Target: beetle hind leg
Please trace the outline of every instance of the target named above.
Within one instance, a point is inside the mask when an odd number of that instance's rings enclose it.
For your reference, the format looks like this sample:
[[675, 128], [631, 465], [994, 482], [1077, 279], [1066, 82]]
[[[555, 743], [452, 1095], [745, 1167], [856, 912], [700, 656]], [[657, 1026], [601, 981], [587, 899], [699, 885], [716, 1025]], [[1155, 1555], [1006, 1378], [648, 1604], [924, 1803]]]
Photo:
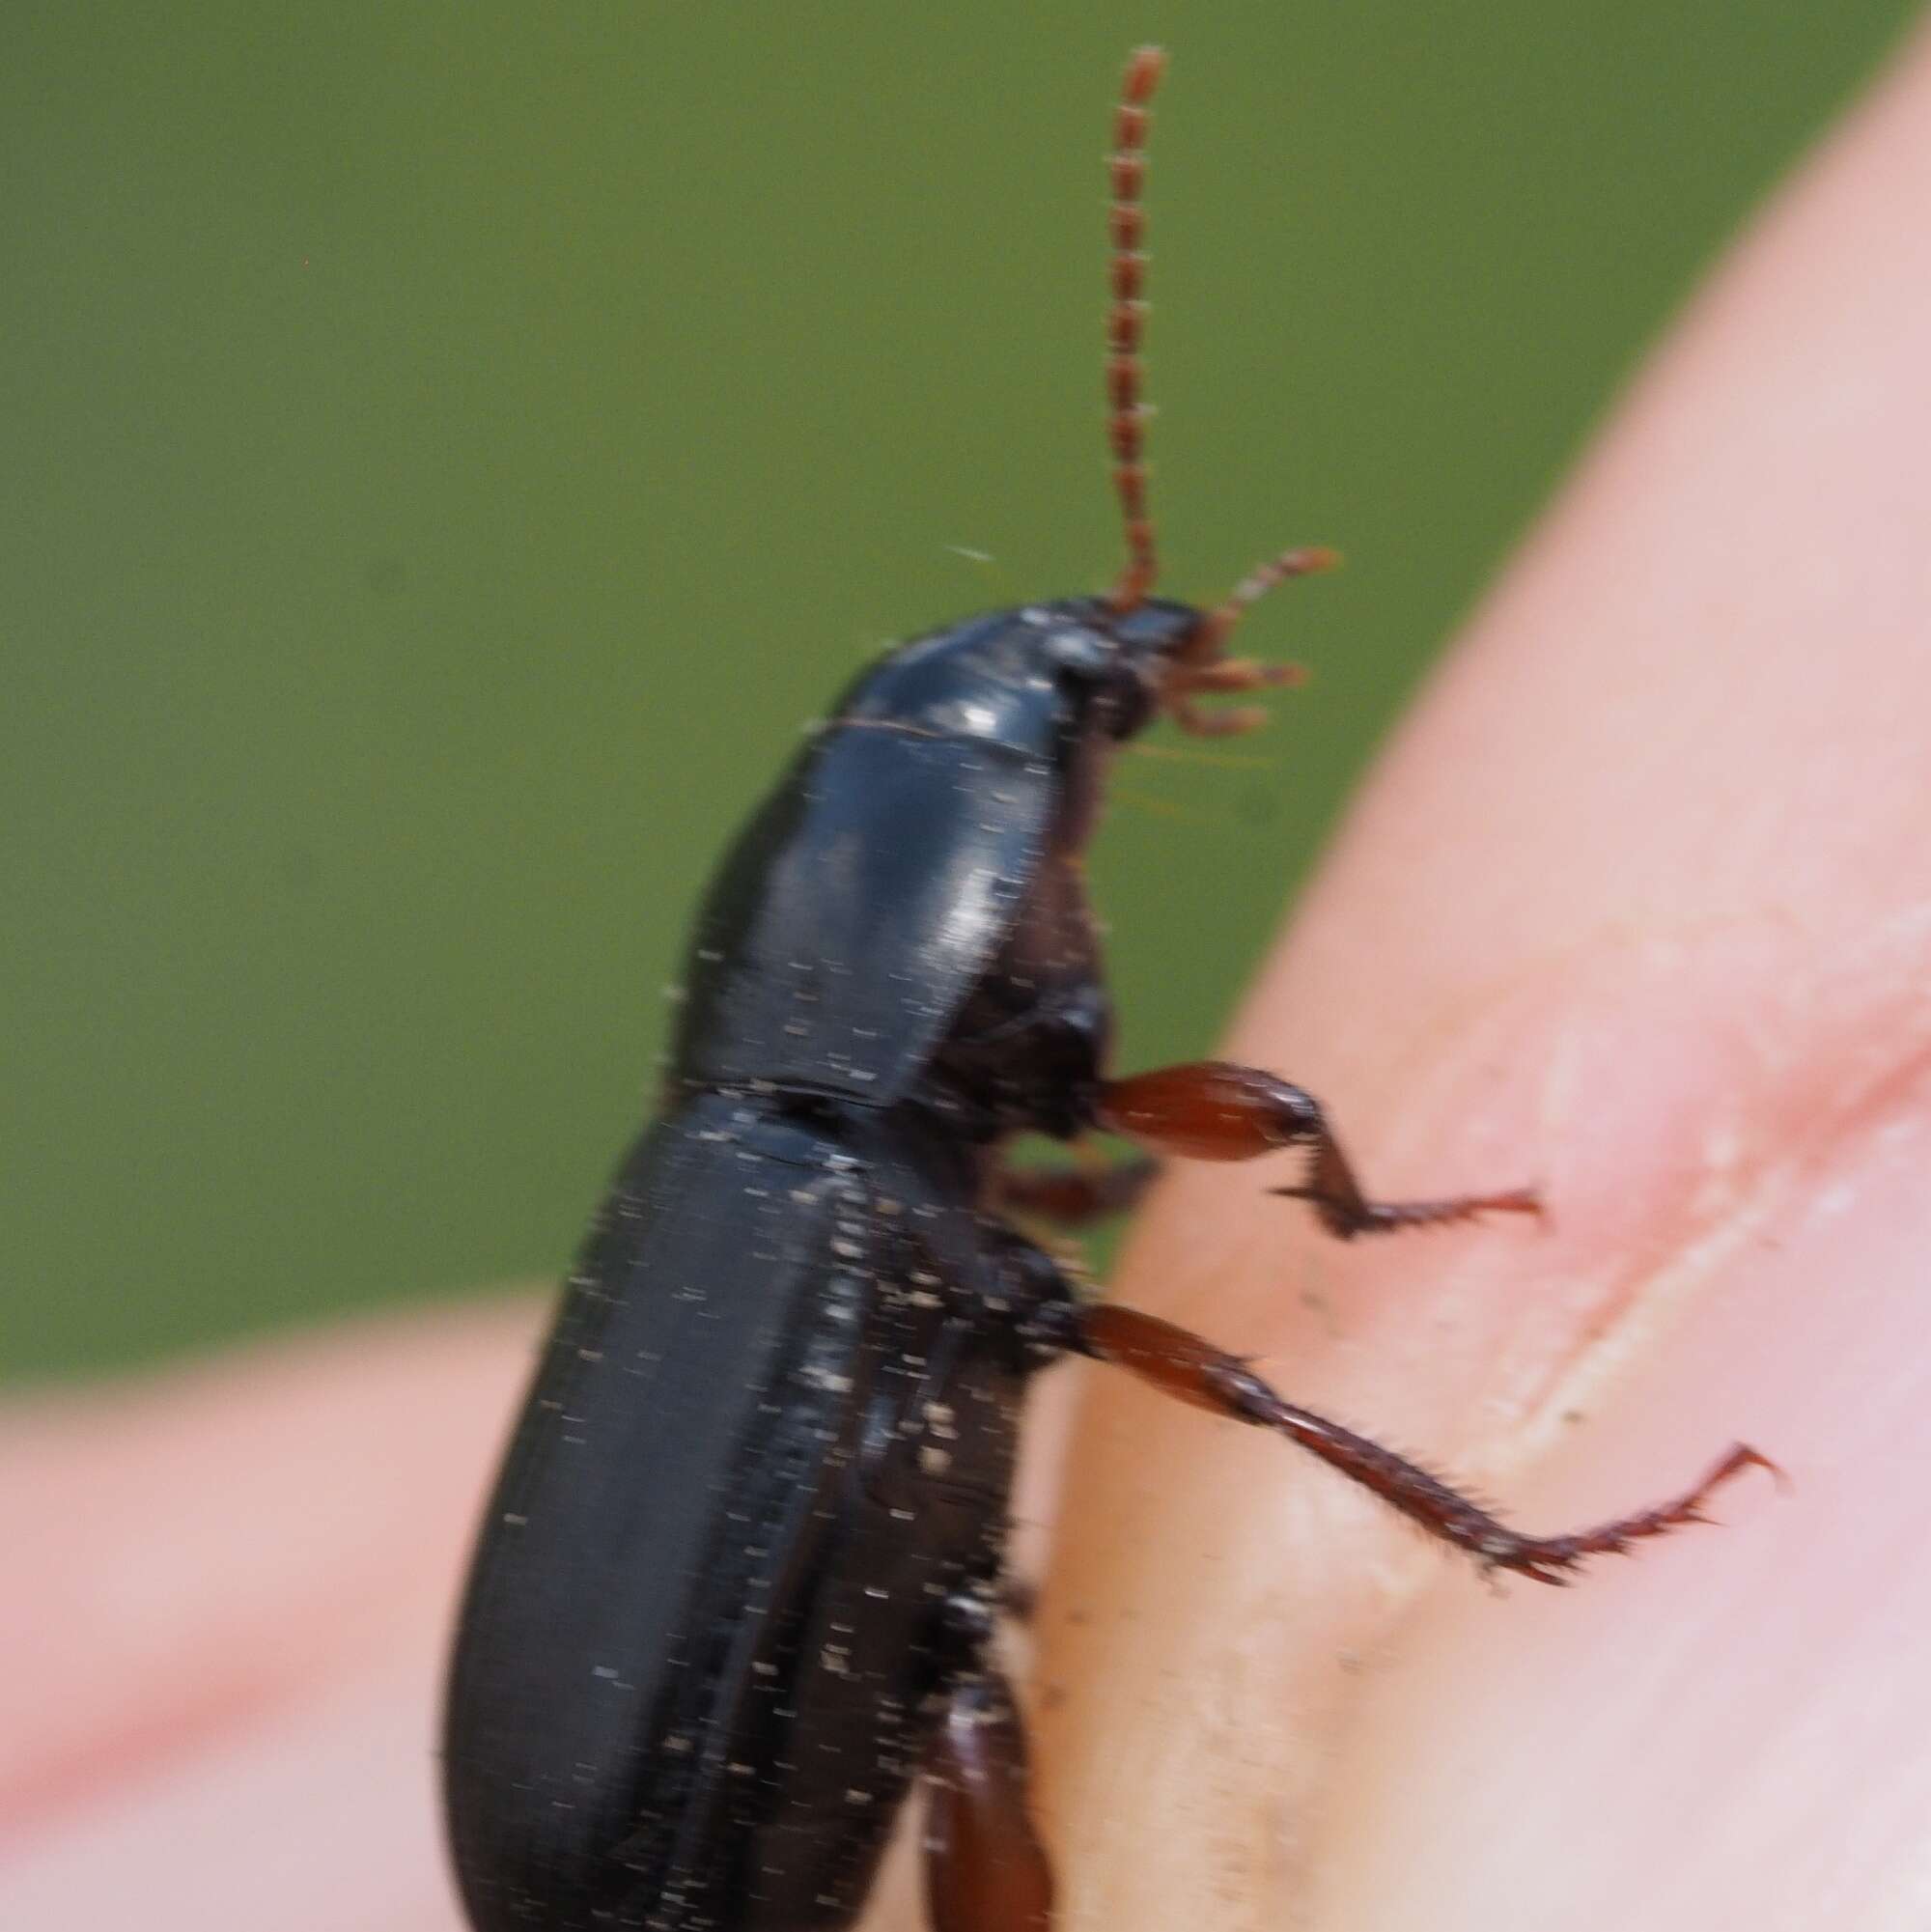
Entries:
[[1540, 1195], [1529, 1187], [1423, 1200], [1379, 1201], [1368, 1197], [1314, 1096], [1262, 1070], [1217, 1060], [1177, 1065], [1101, 1084], [1096, 1110], [1097, 1123], [1162, 1154], [1200, 1160], [1241, 1161], [1290, 1148], [1303, 1148], [1309, 1157], [1308, 1176], [1301, 1184], [1272, 1190], [1276, 1194], [1309, 1201], [1327, 1231], [1340, 1239], [1419, 1226], [1450, 1224], [1497, 1212], [1542, 1214]]
[[1163, 1393], [1220, 1416], [1270, 1429], [1296, 1442], [1380, 1498], [1428, 1533], [1472, 1556], [1485, 1571], [1511, 1571], [1546, 1583], [1563, 1584], [1588, 1556], [1625, 1553], [1635, 1544], [1691, 1525], [1710, 1523], [1707, 1507], [1715, 1494], [1750, 1467], [1782, 1476], [1771, 1460], [1746, 1444], [1734, 1444], [1693, 1487], [1665, 1502], [1572, 1533], [1537, 1537], [1518, 1531], [1423, 1468], [1313, 1413], [1288, 1403], [1240, 1359], [1157, 1317], [1115, 1305], [1065, 1303], [1054, 1314], [1065, 1347], [1122, 1367]]
[[1024, 1725], [1010, 1683], [991, 1655], [995, 1609], [981, 1596], [962, 1596], [947, 1607], [968, 1660], [952, 1684], [939, 1732], [927, 1763], [923, 1845], [927, 1908], [933, 1932], [1052, 1932], [1054, 1889], [1050, 1863], [1029, 1809], [1029, 1773]]

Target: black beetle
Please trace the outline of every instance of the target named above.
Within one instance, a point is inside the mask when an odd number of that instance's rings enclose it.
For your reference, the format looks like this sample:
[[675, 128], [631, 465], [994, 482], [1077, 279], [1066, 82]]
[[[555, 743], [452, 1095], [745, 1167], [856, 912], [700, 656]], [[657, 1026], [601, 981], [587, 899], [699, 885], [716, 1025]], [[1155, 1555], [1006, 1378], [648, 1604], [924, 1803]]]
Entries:
[[1274, 583], [1329, 561], [1325, 551], [1288, 551], [1210, 610], [1157, 599], [1138, 401], [1144, 136], [1162, 55], [1141, 48], [1128, 64], [1115, 127], [1107, 387], [1129, 560], [1113, 590], [978, 617], [900, 646], [854, 681], [740, 837], [701, 910], [661, 1109], [622, 1168], [573, 1277], [486, 1519], [457, 1639], [444, 1742], [448, 1818], [462, 1894], [477, 1932], [646, 1926], [664, 1932], [797, 1932], [848, 1925], [864, 1902], [886, 1831], [915, 1776], [928, 1779], [928, 1896], [938, 1932], [1042, 1932], [1051, 1917], [1051, 1873], [1026, 1814], [1022, 1730], [993, 1651], [1017, 1415], [1030, 1373], [1067, 1352], [1118, 1363], [1182, 1400], [1283, 1433], [1485, 1566], [1558, 1582], [1582, 1558], [1695, 1520], [1711, 1491], [1760, 1456], [1740, 1444], [1681, 1499], [1574, 1536], [1526, 1537], [1393, 1453], [1285, 1402], [1236, 1358], [1158, 1319], [1095, 1302], [1006, 1214], [1079, 1221], [1129, 1204], [1153, 1163], [1028, 1175], [1002, 1165], [1002, 1143], [1023, 1130], [1070, 1139], [1109, 1128], [1160, 1155], [1236, 1160], [1298, 1146], [1311, 1158], [1297, 1195], [1339, 1237], [1537, 1207], [1528, 1190], [1410, 1204], [1367, 1199], [1311, 1096], [1263, 1072], [1212, 1062], [1108, 1078], [1109, 1008], [1081, 868], [1114, 747], [1163, 714], [1197, 733], [1245, 728], [1250, 714], [1202, 714], [1197, 697], [1283, 682], [1280, 670], [1224, 657], [1241, 611]]

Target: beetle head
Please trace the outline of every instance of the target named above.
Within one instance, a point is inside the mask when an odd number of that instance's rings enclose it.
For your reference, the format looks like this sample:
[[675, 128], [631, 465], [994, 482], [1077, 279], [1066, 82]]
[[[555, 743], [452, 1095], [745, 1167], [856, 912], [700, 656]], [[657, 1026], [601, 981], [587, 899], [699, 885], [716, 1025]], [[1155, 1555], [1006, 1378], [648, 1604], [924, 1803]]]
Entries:
[[1331, 567], [1339, 559], [1329, 549], [1292, 549], [1257, 568], [1220, 603], [1205, 608], [1138, 593], [1127, 602], [1118, 588], [1108, 596], [1051, 607], [1076, 623], [1047, 638], [1048, 651], [1063, 671], [1090, 687], [1093, 703], [1106, 714], [1092, 722], [1117, 739], [1132, 736], [1159, 715], [1168, 715], [1193, 735], [1217, 736], [1245, 732], [1263, 722], [1267, 714], [1256, 706], [1208, 713], [1196, 702], [1201, 696], [1261, 690], [1300, 682], [1300, 666], [1228, 658], [1225, 643], [1248, 606], [1280, 581]]

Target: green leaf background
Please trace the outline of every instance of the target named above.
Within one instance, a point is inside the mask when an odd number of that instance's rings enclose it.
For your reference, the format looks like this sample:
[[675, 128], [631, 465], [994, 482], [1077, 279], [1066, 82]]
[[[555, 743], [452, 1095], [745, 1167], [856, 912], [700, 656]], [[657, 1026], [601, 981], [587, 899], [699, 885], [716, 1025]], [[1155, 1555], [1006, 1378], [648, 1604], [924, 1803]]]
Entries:
[[1651, 339], [1736, 224], [1881, 57], [1911, 11], [1891, 0], [1630, 0], [1618, 7], [1424, 4], [905, 5], [147, 7], [14, 0], [0, 60], [0, 409], [8, 450], [0, 509], [0, 1368], [18, 1377], [94, 1369], [347, 1308], [557, 1273], [644, 1102], [688, 909], [720, 844], [831, 689], [882, 642], [985, 605], [1092, 587], [1113, 570], [1118, 539], [1100, 450], [1103, 156], [1119, 63], [1137, 40], [1167, 42], [1152, 201], [1157, 499], [1172, 590], [1208, 597], [1285, 541], [1334, 541], [1349, 570], [1273, 599], [1250, 642], [1317, 668], [1245, 763], [1133, 763], [1097, 861], [1130, 1062], [1204, 1050], [1380, 736]]

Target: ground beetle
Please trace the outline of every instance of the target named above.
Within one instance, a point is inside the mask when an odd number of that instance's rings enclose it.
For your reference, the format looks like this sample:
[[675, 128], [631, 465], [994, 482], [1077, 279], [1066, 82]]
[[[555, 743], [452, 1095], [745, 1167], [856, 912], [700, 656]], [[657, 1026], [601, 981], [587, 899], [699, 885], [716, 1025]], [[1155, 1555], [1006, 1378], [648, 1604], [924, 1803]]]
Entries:
[[1117, 1079], [1106, 1073], [1110, 1015], [1081, 866], [1114, 748], [1162, 714], [1198, 734], [1245, 728], [1251, 714], [1202, 712], [1200, 697], [1284, 683], [1282, 670], [1224, 655], [1244, 608], [1275, 584], [1330, 561], [1324, 550], [1288, 550], [1210, 609], [1156, 599], [1140, 406], [1144, 141], [1161, 53], [1142, 48], [1129, 61], [1115, 121], [1106, 390], [1128, 559], [1112, 590], [972, 618], [898, 647], [851, 684], [736, 843], [700, 911], [660, 1114], [630, 1155], [589, 1237], [502, 1470], [475, 1559], [455, 1653], [445, 1738], [446, 1797], [460, 1890], [477, 1932], [646, 1926], [664, 1932], [804, 1932], [847, 1926], [864, 1902], [886, 1831], [915, 1777], [926, 1780], [928, 1896], [937, 1932], [1045, 1932], [1051, 1873], [1027, 1815], [1021, 1724], [993, 1651], [1017, 1414], [1030, 1374], [1066, 1353], [1116, 1363], [1182, 1401], [1283, 1434], [1487, 1567], [1557, 1582], [1583, 1558], [1696, 1520], [1712, 1490], [1761, 1457], [1740, 1444], [1682, 1498], [1574, 1536], [1525, 1537], [1401, 1457], [1284, 1401], [1237, 1358], [1157, 1318], [1096, 1302], [1007, 1217], [1076, 1223], [1130, 1204], [1154, 1162], [1041, 1174], [1002, 1164], [1011, 1135], [1123, 1134], [1153, 1155], [1234, 1161], [1298, 1147], [1309, 1158], [1297, 1196], [1339, 1238], [1537, 1207], [1529, 1190], [1404, 1204], [1367, 1198], [1312, 1096], [1262, 1071], [1207, 1061]]

